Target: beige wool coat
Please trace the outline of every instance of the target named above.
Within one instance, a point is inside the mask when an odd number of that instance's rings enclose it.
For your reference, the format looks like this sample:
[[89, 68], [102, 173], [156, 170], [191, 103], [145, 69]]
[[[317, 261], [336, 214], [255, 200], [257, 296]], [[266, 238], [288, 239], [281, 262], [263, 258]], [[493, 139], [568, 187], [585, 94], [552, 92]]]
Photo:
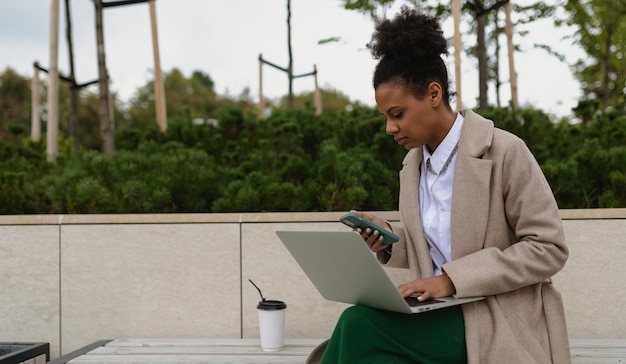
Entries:
[[[521, 139], [505, 131], [495, 128], [492, 122], [469, 110], [461, 111], [465, 119], [456, 160], [450, 221], [451, 231], [452, 261], [442, 266], [455, 285], [457, 297], [486, 296], [485, 300], [463, 305], [468, 364], [493, 364], [571, 363], [562, 298], [549, 279], [565, 265], [568, 254], [558, 208], [550, 188], [537, 162]], [[407, 152], [400, 175], [399, 209], [402, 223], [392, 227], [401, 240], [393, 245], [391, 258], [385, 253], [378, 253], [379, 260], [388, 266], [409, 268], [417, 277], [429, 277], [433, 275], [433, 267], [420, 219], [419, 198], [420, 165], [423, 154], [421, 147]], [[325, 348], [322, 344], [311, 356], [308, 362], [312, 363], [318, 360]]]

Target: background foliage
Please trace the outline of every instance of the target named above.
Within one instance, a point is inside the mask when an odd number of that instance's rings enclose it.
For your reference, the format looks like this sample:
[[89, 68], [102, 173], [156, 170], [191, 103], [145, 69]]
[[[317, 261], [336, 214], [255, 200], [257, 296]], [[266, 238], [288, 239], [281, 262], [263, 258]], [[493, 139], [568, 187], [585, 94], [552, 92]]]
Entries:
[[[331, 111], [315, 117], [314, 110], [275, 110], [269, 117], [261, 119], [239, 107], [222, 108], [215, 123], [196, 124], [185, 118], [170, 121], [167, 132], [160, 133], [155, 123], [129, 127], [116, 131], [117, 151], [115, 155], [107, 155], [99, 151], [75, 146], [71, 139], [62, 139], [57, 163], [47, 163], [45, 142], [34, 142], [22, 133], [14, 134], [0, 142], [0, 214], [47, 213], [138, 213], [292, 211], [345, 211], [353, 208], [367, 210], [395, 210], [398, 203], [398, 174], [405, 151], [384, 133], [384, 121], [375, 108], [356, 105], [351, 111]], [[516, 116], [508, 108], [495, 108], [484, 114], [500, 127], [511, 131], [525, 140], [544, 170], [561, 208], [626, 207], [626, 117], [615, 112], [600, 113], [587, 125], [553, 121], [540, 110], [521, 110]]]
[[[98, 95], [94, 88], [80, 89], [78, 111], [79, 129], [69, 137], [69, 87], [61, 83], [59, 98], [60, 146], [56, 163], [46, 162], [45, 134], [38, 143], [30, 139], [31, 80], [8, 68], [0, 75], [0, 214], [49, 213], [131, 213], [289, 211], [392, 210], [398, 206], [398, 174], [405, 151], [384, 133], [384, 121], [375, 108], [359, 105], [337, 90], [322, 90], [324, 113], [315, 117], [312, 93], [295, 95], [293, 110], [286, 110], [286, 99], [271, 101], [260, 117], [248, 89], [235, 97], [216, 94], [211, 76], [197, 70], [188, 77], [175, 68], [167, 73], [164, 80], [169, 121], [167, 133], [160, 133], [155, 122], [153, 85], [149, 83], [139, 88], [127, 103], [116, 101], [114, 108], [116, 154], [101, 154], [102, 142], [99, 132]], [[559, 0], [550, 4], [539, 2], [525, 7], [513, 6], [519, 18], [517, 26], [552, 15], [556, 26], [567, 25], [574, 29], [570, 39], [584, 50], [586, 57], [572, 66], [583, 91], [572, 120], [557, 120], [541, 111], [528, 108], [514, 112], [500, 103], [482, 113], [499, 127], [510, 131], [524, 139], [542, 167], [561, 208], [626, 207], [626, 69], [623, 59], [626, 52], [626, 6], [623, 0]], [[395, 0], [341, 0], [346, 9], [364, 12], [374, 19], [384, 15]], [[487, 50], [493, 54], [491, 69], [497, 69], [497, 46], [501, 31], [498, 12], [489, 12]], [[446, 17], [450, 7], [438, 0], [419, 2], [407, 0], [424, 11]], [[472, 0], [473, 8], [488, 8], [498, 4], [497, 0]], [[41, 120], [46, 121], [45, 87], [42, 83]], [[463, 11], [466, 21], [475, 22], [475, 13], [466, 6]], [[490, 81], [498, 88], [501, 83], [497, 73], [490, 72]], [[558, 50], [546, 49], [549, 54], [558, 56]]]

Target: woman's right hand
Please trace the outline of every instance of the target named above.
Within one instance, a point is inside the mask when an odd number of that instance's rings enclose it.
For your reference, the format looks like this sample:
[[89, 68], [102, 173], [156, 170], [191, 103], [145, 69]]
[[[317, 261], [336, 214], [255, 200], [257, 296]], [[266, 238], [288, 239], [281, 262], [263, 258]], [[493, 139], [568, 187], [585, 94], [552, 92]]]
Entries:
[[[360, 228], [354, 228], [359, 233], [366, 243], [372, 252], [378, 252], [383, 250], [387, 248], [388, 246], [382, 243], [383, 241], [381, 234], [377, 231], [367, 228], [364, 231]], [[384, 220], [372, 214], [352, 210], [352, 212], [372, 222], [377, 225], [383, 227], [389, 231], [393, 231], [392, 230], [388, 223]]]

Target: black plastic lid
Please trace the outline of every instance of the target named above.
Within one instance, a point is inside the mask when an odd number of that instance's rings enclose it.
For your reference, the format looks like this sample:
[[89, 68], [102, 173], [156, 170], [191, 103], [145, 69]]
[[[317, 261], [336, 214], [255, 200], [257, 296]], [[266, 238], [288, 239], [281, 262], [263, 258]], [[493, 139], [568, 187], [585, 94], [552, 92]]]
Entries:
[[257, 304], [257, 309], [266, 310], [279, 310], [284, 309], [288, 306], [282, 301], [274, 300], [265, 300], [263, 301], [259, 301], [258, 306]]

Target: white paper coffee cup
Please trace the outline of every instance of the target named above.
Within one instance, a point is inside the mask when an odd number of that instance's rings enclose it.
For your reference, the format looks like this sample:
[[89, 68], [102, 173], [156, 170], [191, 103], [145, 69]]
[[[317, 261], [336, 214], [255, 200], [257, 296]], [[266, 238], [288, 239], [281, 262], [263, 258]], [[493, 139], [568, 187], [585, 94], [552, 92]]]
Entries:
[[260, 336], [261, 346], [264, 351], [278, 351], [283, 349], [284, 345], [284, 334], [286, 307], [285, 303], [281, 301], [271, 300], [264, 300], [259, 302], [257, 307], [259, 319]]

